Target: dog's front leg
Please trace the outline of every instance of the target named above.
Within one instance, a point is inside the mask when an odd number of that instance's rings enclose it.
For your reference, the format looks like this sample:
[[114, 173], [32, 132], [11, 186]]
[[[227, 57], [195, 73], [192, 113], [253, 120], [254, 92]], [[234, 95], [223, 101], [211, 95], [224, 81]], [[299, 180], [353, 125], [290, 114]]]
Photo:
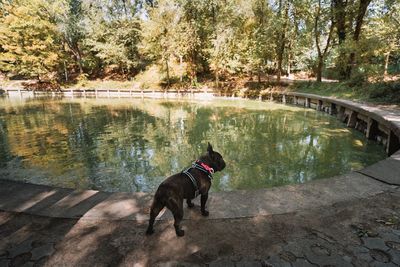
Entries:
[[201, 212], [203, 216], [208, 216], [209, 214], [208, 210], [207, 212], [205, 205], [206, 207], [206, 203], [208, 198], [208, 191], [206, 194], [202, 194], [201, 197]]
[[189, 208], [193, 208], [194, 206], [194, 204], [190, 201], [192, 200], [188, 198], [186, 202], [187, 202], [188, 209]]

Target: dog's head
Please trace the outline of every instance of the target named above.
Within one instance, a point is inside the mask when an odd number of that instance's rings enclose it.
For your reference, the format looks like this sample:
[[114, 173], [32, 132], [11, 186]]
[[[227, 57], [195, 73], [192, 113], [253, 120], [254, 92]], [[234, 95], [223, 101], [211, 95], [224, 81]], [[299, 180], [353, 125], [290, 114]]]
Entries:
[[213, 150], [212, 145], [209, 143], [208, 142], [207, 153], [200, 158], [201, 161], [207, 164], [215, 170], [213, 171], [221, 171], [225, 168], [226, 164], [221, 154]]

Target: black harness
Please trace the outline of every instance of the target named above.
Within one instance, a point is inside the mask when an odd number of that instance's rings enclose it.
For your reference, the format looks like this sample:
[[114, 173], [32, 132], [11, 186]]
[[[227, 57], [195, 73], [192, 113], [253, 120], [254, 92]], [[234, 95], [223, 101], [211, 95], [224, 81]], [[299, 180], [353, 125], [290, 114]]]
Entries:
[[195, 190], [195, 194], [194, 198], [196, 198], [199, 194], [199, 186], [196, 179], [195, 178], [189, 171], [192, 169], [197, 169], [207, 174], [207, 175], [211, 182], [212, 178], [213, 179], [212, 175], [214, 172], [214, 170], [208, 166], [198, 160], [192, 164], [192, 166], [182, 171], [182, 173], [186, 175], [191, 181], [193, 185]]

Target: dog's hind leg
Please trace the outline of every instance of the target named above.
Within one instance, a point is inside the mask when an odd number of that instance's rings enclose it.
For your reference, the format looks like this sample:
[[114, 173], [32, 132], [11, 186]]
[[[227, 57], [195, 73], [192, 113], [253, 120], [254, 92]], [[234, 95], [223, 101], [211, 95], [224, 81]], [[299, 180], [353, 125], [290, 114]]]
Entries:
[[153, 224], [154, 226], [155, 219], [159, 213], [165, 206], [164, 204], [159, 201], [155, 199], [154, 200], [151, 207], [149, 223], [146, 233], [148, 235], [154, 233]]
[[174, 218], [174, 225], [177, 237], [178, 236], [184, 236], [184, 230], [180, 229], [180, 222], [182, 221], [183, 217], [183, 200], [169, 199], [166, 205], [168, 209], [170, 209], [173, 214]]

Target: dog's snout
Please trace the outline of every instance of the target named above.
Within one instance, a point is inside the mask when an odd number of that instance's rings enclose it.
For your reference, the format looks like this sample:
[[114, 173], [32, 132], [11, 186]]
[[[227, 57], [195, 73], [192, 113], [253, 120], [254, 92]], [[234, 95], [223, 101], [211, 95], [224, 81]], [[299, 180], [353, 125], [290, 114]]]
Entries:
[[223, 170], [226, 166], [226, 162], [224, 160], [222, 163], [222, 168]]

